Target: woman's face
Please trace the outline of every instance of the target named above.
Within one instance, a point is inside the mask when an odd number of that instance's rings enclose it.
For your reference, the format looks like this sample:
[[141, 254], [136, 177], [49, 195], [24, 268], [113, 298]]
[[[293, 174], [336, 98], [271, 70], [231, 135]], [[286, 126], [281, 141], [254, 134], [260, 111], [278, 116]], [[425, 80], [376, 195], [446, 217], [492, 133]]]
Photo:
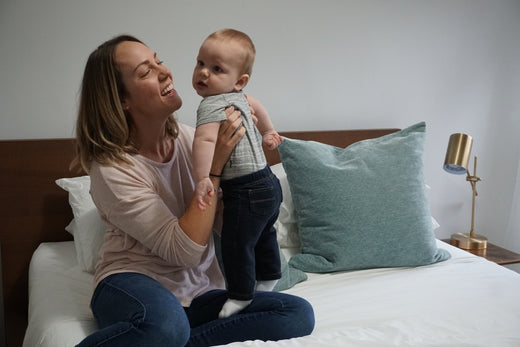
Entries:
[[129, 41], [124, 41], [117, 46], [114, 53], [114, 60], [120, 71], [123, 85], [125, 86], [126, 94], [122, 101], [123, 109], [128, 112], [137, 124], [153, 124], [153, 120], [163, 121], [175, 111], [181, 107], [182, 101], [173, 86], [173, 78], [169, 69], [164, 66], [155, 53], [142, 43]]

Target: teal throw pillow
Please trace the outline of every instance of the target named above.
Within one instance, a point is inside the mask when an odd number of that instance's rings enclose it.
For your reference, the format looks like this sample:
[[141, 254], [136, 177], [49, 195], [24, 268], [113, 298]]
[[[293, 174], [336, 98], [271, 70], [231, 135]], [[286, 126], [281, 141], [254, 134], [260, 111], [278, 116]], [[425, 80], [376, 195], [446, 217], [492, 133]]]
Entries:
[[278, 148], [288, 179], [295, 208], [302, 249], [301, 254], [294, 255], [289, 262], [289, 266], [308, 272], [327, 272], [384, 267], [402, 267], [426, 265], [448, 259], [450, 255], [447, 251], [437, 248], [432, 226], [429, 205], [426, 197], [423, 170], [423, 155], [426, 123], [422, 122], [405, 129], [379, 138], [360, 141], [343, 149], [316, 142], [285, 139]]
[[307, 274], [301, 270], [289, 266], [287, 261], [282, 251], [280, 249], [280, 256], [282, 277], [278, 281], [272, 291], [282, 291], [288, 289], [292, 287], [296, 284], [303, 281], [307, 280]]

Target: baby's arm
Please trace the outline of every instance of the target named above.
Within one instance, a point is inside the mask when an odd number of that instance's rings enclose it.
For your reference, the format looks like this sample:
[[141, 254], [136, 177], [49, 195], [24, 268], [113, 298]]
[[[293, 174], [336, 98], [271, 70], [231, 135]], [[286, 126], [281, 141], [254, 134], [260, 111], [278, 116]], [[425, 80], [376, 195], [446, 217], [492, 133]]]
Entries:
[[[198, 205], [201, 210], [205, 209], [214, 191], [213, 185], [209, 177], [211, 165], [212, 162], [220, 124], [219, 122], [210, 122], [198, 126], [195, 132], [193, 146], [194, 177], [196, 182], [195, 192], [197, 196]], [[221, 173], [213, 173], [219, 175]]]
[[248, 95], [247, 99], [257, 118], [258, 122], [256, 125], [262, 136], [262, 140], [263, 144], [267, 149], [272, 150], [278, 147], [283, 140], [283, 139], [274, 128], [268, 113], [264, 106], [260, 102], [259, 100], [253, 97]]

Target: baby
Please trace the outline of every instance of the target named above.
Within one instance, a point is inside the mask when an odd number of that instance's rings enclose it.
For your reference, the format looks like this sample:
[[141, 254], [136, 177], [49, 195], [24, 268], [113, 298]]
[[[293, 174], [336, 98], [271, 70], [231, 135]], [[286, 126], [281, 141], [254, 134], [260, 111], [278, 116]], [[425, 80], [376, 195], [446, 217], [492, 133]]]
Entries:
[[[200, 48], [192, 81], [193, 86], [199, 95], [203, 97], [197, 112], [197, 124], [193, 146], [194, 166], [194, 175], [197, 182], [196, 192], [200, 209], [206, 208], [205, 196], [213, 194], [214, 188], [208, 176], [221, 177], [221, 187], [223, 192], [224, 216], [221, 241], [224, 270], [227, 282], [228, 298], [218, 317], [226, 317], [238, 312], [247, 306], [252, 301], [255, 290], [272, 290], [281, 275], [279, 251], [274, 224], [278, 216], [282, 195], [281, 188], [278, 180], [267, 164], [262, 145], [271, 150], [275, 148], [284, 140], [275, 130], [267, 112], [258, 100], [244, 94], [242, 90], [249, 81], [255, 56], [255, 48], [249, 36], [239, 31], [231, 29], [222, 29], [208, 36]], [[227, 118], [224, 111], [229, 105], [241, 111], [242, 123], [247, 132], [237, 145], [223, 171], [215, 173], [210, 171], [211, 164], [220, 123]], [[250, 106], [258, 120], [256, 127], [251, 115]]]

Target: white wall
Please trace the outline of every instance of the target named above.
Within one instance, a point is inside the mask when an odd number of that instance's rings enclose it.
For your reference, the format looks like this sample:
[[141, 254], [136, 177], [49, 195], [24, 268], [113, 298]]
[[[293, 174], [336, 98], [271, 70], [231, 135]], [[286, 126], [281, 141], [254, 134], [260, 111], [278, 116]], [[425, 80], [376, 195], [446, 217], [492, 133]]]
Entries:
[[246, 31], [254, 40], [258, 52], [253, 75], [247, 91], [263, 101], [279, 131], [384, 127], [404, 127], [425, 119], [428, 125], [425, 161], [427, 183], [431, 186], [430, 199], [432, 212], [441, 224], [436, 236], [443, 238], [454, 232], [469, 231], [471, 190], [464, 178], [447, 174], [441, 168], [449, 135], [454, 132], [467, 132], [475, 138], [473, 151], [479, 158], [479, 174], [484, 180], [478, 185], [477, 232], [487, 235], [491, 241], [504, 245], [504, 234], [512, 209], [513, 189], [519, 165], [520, 57], [520, 0], [447, 0], [313, 1], [309, 0], [225, 1], [96, 0], [88, 1], [56, 0], [0, 0], [0, 139], [73, 137], [80, 81], [87, 56], [101, 42], [120, 33], [130, 33], [144, 40], [173, 71], [177, 88], [185, 103], [178, 113], [179, 119], [193, 125], [195, 108], [200, 99], [191, 88], [191, 75], [199, 45], [210, 32], [223, 27], [231, 27]]

